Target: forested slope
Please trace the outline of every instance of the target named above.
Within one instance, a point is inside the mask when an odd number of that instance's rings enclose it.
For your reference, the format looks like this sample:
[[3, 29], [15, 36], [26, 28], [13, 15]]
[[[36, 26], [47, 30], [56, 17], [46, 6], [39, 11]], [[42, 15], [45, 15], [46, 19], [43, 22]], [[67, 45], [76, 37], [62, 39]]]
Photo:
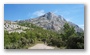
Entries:
[[30, 29], [25, 29], [23, 30], [27, 32], [20, 32], [22, 33], [15, 32], [9, 33], [8, 31], [4, 30], [4, 48], [7, 49], [26, 49], [30, 46], [31, 46], [36, 43], [39, 42], [43, 42], [48, 45], [50, 46], [54, 46], [59, 48], [74, 49], [83, 49], [84, 47], [84, 32], [75, 32], [74, 27], [68, 25], [70, 24], [66, 23], [65, 24], [63, 30], [63, 32], [61, 33], [55, 32], [51, 30], [47, 30], [35, 25], [28, 22], [20, 22], [22, 23], [18, 22], [17, 24], [21, 25], [19, 26], [24, 26], [29, 28]]

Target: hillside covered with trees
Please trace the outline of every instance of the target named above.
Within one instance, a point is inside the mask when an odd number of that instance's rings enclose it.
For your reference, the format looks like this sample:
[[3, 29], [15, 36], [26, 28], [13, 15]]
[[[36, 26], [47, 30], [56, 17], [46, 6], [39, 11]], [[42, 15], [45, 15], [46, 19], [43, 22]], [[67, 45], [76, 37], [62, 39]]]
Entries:
[[75, 31], [73, 26], [69, 26], [69, 24], [67, 23], [65, 23], [62, 33], [55, 32], [51, 30], [47, 30], [33, 24], [26, 22], [20, 22], [22, 23], [18, 22], [18, 24], [22, 26], [29, 27], [29, 29], [27, 29], [23, 30], [27, 32], [20, 32], [22, 33], [15, 32], [9, 33], [8, 31], [4, 30], [4, 48], [7, 49], [26, 49], [31, 46], [35, 44], [35, 43], [42, 42], [50, 46], [52, 46], [62, 49], [62, 48], [67, 49], [84, 49], [84, 32], [77, 32]]

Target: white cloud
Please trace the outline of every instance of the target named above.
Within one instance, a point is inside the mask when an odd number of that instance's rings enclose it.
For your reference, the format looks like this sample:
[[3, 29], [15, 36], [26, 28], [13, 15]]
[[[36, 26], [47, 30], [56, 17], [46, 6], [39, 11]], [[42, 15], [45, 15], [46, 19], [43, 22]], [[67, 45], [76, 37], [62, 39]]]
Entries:
[[58, 13], [58, 10], [56, 10], [52, 13]]
[[70, 19], [64, 18], [68, 21], [72, 21]]
[[40, 10], [35, 12], [32, 14], [35, 16], [40, 16], [45, 14], [45, 11], [44, 10]]
[[64, 15], [62, 16], [68, 21], [73, 22], [73, 17], [64, 16]]
[[83, 30], [84, 30], [84, 25], [79, 25]]

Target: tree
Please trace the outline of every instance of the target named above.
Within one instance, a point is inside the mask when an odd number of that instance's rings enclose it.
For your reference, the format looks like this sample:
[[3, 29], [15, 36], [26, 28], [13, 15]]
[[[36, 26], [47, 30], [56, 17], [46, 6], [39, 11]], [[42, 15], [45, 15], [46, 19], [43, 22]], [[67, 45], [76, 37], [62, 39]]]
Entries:
[[81, 36], [77, 37], [79, 36], [75, 37], [77, 36], [72, 36], [68, 38], [67, 44], [67, 48], [72, 49], [83, 49], [84, 47], [84, 41], [83, 37], [79, 37]]
[[64, 27], [63, 31], [64, 29], [64, 31], [61, 35], [66, 47], [66, 48], [71, 49], [83, 49], [84, 47], [84, 37], [83, 33], [78, 33], [80, 32], [76, 33], [73, 26], [69, 26], [69, 24], [67, 23], [65, 23]]
[[62, 39], [65, 41], [67, 41], [68, 37], [69, 37], [74, 34], [75, 34], [75, 31], [73, 26], [71, 26], [67, 23], [66, 22], [63, 29], [63, 33], [61, 33]]

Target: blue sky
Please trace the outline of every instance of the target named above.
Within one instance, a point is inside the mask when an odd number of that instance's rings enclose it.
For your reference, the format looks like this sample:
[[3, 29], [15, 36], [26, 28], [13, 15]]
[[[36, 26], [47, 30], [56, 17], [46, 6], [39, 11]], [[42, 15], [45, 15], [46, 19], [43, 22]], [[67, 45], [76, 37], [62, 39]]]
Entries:
[[70, 21], [76, 24], [82, 28], [84, 29], [84, 5], [82, 4], [5, 4], [4, 7], [4, 19], [7, 20], [15, 21], [16, 20], [23, 20], [37, 17], [42, 15], [48, 12], [54, 12], [55, 14], [63, 16], [66, 20]]

